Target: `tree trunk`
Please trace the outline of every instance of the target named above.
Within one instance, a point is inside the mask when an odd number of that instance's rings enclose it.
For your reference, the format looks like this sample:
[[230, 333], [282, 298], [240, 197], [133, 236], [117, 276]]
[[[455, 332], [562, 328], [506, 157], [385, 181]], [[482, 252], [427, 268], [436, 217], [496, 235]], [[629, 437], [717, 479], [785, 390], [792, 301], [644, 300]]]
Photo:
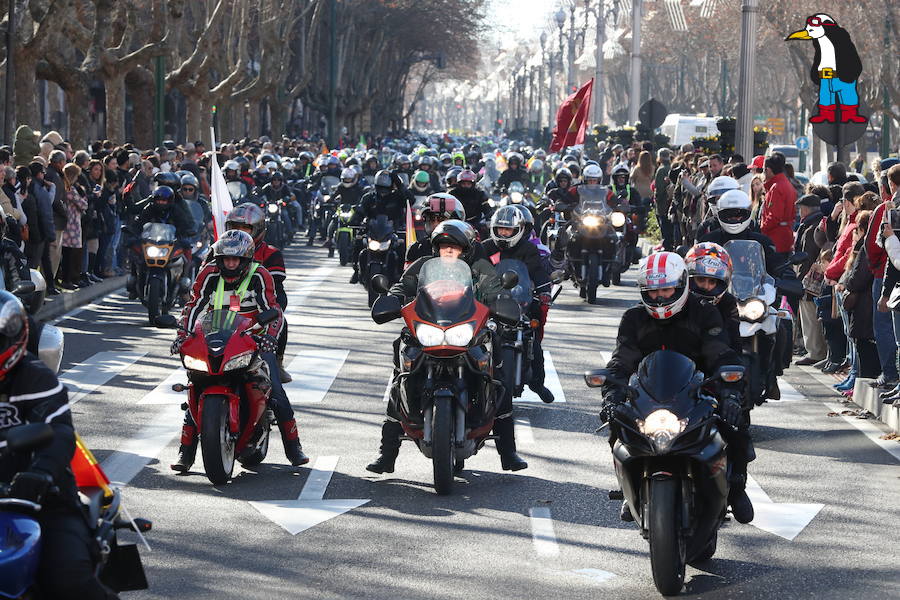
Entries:
[[186, 140], [190, 141], [202, 139], [202, 112], [204, 112], [204, 108], [202, 100], [198, 94], [184, 94], [186, 106]]
[[87, 109], [88, 103], [88, 95], [87, 86], [80, 82], [68, 88], [64, 88], [66, 103], [66, 111], [68, 118], [68, 138], [74, 148], [79, 148], [86, 147], [88, 140], [88, 133], [90, 115]]
[[271, 119], [272, 140], [278, 139], [287, 132], [287, 124], [290, 114], [290, 110], [292, 103], [292, 99], [286, 98], [279, 102], [277, 98], [278, 94], [276, 92], [269, 100]]
[[[138, 148], [147, 148], [153, 145], [155, 133], [154, 134], [155, 88], [152, 73], [143, 67], [130, 72], [125, 78], [128, 94], [132, 101], [133, 109], [133, 130], [134, 142]], [[118, 142], [121, 140], [112, 140]]]
[[24, 52], [18, 52], [15, 57], [14, 98], [12, 109], [14, 130], [21, 124], [26, 124], [37, 130], [41, 128], [39, 105], [36, 100], [37, 92], [36, 74], [37, 58], [33, 56], [29, 56]]
[[117, 73], [111, 77], [106, 78], [104, 82], [105, 89], [106, 109], [106, 127], [105, 138], [120, 143], [125, 139], [125, 76], [121, 73]]
[[243, 135], [253, 138], [259, 137], [261, 134], [261, 123], [260, 114], [261, 98], [249, 98], [249, 105], [246, 130]]

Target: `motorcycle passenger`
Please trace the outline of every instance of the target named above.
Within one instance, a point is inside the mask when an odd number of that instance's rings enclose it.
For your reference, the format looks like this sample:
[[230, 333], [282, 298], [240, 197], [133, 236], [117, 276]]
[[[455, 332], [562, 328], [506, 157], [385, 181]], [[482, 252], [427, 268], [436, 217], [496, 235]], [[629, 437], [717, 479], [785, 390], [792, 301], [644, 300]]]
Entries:
[[362, 171], [363, 176], [368, 179], [373, 177], [380, 169], [378, 158], [376, 156], [370, 155], [365, 160], [363, 164]]
[[[293, 466], [305, 465], [310, 460], [302, 451], [292, 407], [282, 386], [276, 355], [278, 340], [284, 321], [283, 314], [277, 299], [275, 281], [269, 271], [254, 260], [255, 244], [250, 234], [239, 230], [225, 231], [213, 247], [214, 259], [201, 270], [194, 283], [190, 300], [185, 306], [178, 335], [171, 349], [172, 354], [177, 354], [198, 320], [206, 310], [221, 310], [224, 305], [226, 292], [231, 297], [231, 305], [238, 305], [238, 314], [250, 318], [269, 309], [276, 309], [280, 316], [265, 327], [265, 333], [257, 337], [260, 356], [268, 368], [257, 371], [254, 375], [271, 384], [271, 405], [280, 429], [286, 457]], [[177, 462], [170, 466], [174, 471], [187, 472], [194, 462], [198, 441], [198, 432], [190, 412], [186, 410]], [[191, 372], [190, 376], [202, 385], [204, 376]]]
[[[689, 291], [688, 272], [683, 258], [672, 251], [652, 254], [641, 262], [637, 280], [641, 295], [641, 305], [628, 309], [622, 317], [616, 339], [616, 347], [607, 365], [615, 378], [625, 381], [636, 371], [641, 360], [653, 352], [664, 349], [680, 353], [691, 359], [704, 374], [713, 374], [722, 366], [742, 364], [740, 357], [731, 346], [722, 318], [714, 306], [704, 303]], [[723, 384], [716, 408], [720, 417], [730, 428], [740, 428], [744, 417], [740, 384]], [[735, 518], [739, 523], [747, 523], [753, 520], [753, 507], [745, 491], [746, 470], [743, 474], [732, 472], [728, 500]], [[610, 422], [627, 400], [624, 390], [608, 382], [603, 387], [603, 401], [600, 414], [602, 422]], [[620, 517], [626, 521], [632, 521], [633, 517], [627, 503], [623, 502]], [[722, 427], [723, 436], [727, 435], [728, 427]], [[611, 446], [615, 441], [614, 431], [610, 438]]]
[[[485, 259], [475, 257], [476, 232], [470, 225], [458, 220], [448, 220], [439, 224], [432, 233], [431, 242], [434, 253], [432, 257], [424, 256], [413, 263], [405, 270], [399, 282], [392, 287], [389, 293], [399, 298], [403, 304], [417, 297], [418, 275], [424, 263], [434, 257], [460, 258], [471, 266], [475, 294], [480, 301], [488, 302], [502, 290], [493, 265]], [[379, 456], [365, 468], [369, 471], [380, 474], [393, 472], [401, 443], [402, 427], [398, 420], [397, 398], [400, 394], [397, 379], [401, 338], [394, 341], [394, 375], [389, 402], [382, 428]], [[494, 432], [498, 437], [496, 443], [503, 469], [516, 471], [527, 468], [527, 463], [517, 455], [514, 434], [514, 423], [511, 417], [512, 407], [498, 407], [498, 417], [494, 423]]]
[[489, 217], [491, 208], [488, 196], [482, 189], [476, 186], [477, 175], [468, 168], [459, 173], [456, 184], [448, 189], [449, 193], [456, 197], [461, 202], [466, 215], [466, 221], [478, 230], [482, 220]]
[[421, 258], [433, 256], [433, 249], [431, 243], [431, 237], [435, 227], [441, 222], [453, 219], [466, 221], [466, 215], [462, 202], [450, 194], [441, 192], [432, 195], [427, 198], [424, 206], [421, 211], [425, 234], [422, 240], [418, 240], [407, 249], [405, 263], [410, 264]]
[[696, 234], [696, 239], [700, 240], [708, 233], [716, 229], [720, 228], [719, 222], [716, 215], [718, 206], [717, 205], [719, 197], [728, 191], [741, 188], [740, 184], [735, 178], [728, 176], [719, 176], [712, 180], [706, 190], [706, 205], [708, 209], [707, 218], [702, 221], [698, 227]]
[[[380, 214], [386, 214], [396, 230], [405, 227], [405, 213], [408, 200], [399, 177], [386, 170], [381, 170], [374, 176], [374, 189], [367, 192], [363, 195], [353, 217], [352, 225], [360, 225], [365, 220], [373, 219]], [[362, 248], [362, 235], [355, 239], [353, 252], [354, 272], [350, 279], [351, 284], [358, 283], [360, 268], [359, 261]]]
[[29, 329], [26, 313], [20, 301], [8, 292], [0, 290], [0, 329], [3, 333], [0, 348], [0, 392], [4, 399], [0, 431], [19, 424], [48, 423], [53, 430], [53, 441], [47, 446], [27, 454], [8, 454], [0, 458], [0, 483], [9, 484], [8, 496], [42, 505], [37, 515], [41, 530], [41, 549], [37, 580], [44, 597], [65, 600], [117, 599], [117, 595], [103, 585], [95, 575], [94, 541], [86, 520], [70, 466], [75, 449], [75, 437], [66, 387], [59, 382], [54, 372], [35, 356], [25, 352]]
[[[529, 276], [535, 288], [546, 285], [550, 280], [549, 273], [537, 247], [530, 241], [531, 227], [517, 206], [504, 206], [497, 210], [491, 219], [490, 230], [490, 239], [482, 244], [490, 261], [495, 265], [504, 259], [514, 259], [522, 262], [526, 266]], [[537, 300], [533, 301], [529, 309], [529, 316], [540, 321], [540, 326], [534, 337], [531, 378], [527, 385], [546, 403], [552, 403], [555, 398], [551, 391], [544, 386], [545, 377], [544, 362], [541, 341], [548, 311], [551, 303], [550, 288], [544, 287]]]
[[507, 164], [508, 168], [502, 172], [494, 187], [495, 191], [500, 192], [507, 190], [510, 184], [515, 181], [519, 181], [525, 185], [528, 180], [528, 173], [523, 167], [523, 160], [522, 155], [517, 152], [512, 152], [507, 159]]

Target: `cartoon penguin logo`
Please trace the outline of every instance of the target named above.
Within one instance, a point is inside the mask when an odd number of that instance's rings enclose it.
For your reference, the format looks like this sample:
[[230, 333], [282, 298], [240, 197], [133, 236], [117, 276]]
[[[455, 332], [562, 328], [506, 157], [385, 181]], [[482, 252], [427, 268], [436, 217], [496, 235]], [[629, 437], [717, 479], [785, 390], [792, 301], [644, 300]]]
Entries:
[[785, 40], [812, 40], [815, 50], [814, 58], [810, 73], [813, 83], [819, 86], [818, 105], [818, 113], [809, 119], [809, 123], [866, 123], [868, 119], [858, 113], [859, 107], [859, 99], [857, 91], [857, 80], [862, 70], [861, 60], [848, 32], [837, 24], [830, 15], [819, 13], [807, 18], [805, 28], [789, 35]]

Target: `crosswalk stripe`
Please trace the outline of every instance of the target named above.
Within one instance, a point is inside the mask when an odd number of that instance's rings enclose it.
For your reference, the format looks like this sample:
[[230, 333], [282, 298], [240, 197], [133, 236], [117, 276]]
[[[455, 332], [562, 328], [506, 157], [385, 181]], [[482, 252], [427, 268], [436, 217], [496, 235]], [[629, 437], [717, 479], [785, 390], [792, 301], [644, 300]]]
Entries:
[[[564, 392], [550, 353], [550, 352], [544, 349], [545, 377], [545, 385], [555, 396], [554, 404], [565, 403], [566, 401]], [[521, 397], [513, 399], [515, 402], [528, 403], [543, 403], [538, 395], [526, 386]]]
[[60, 377], [60, 381], [69, 388], [69, 403], [73, 404], [79, 401], [92, 392], [99, 388], [147, 354], [147, 351], [103, 351], [93, 355], [88, 359], [69, 368]]
[[185, 392], [176, 392], [171, 389], [172, 385], [176, 383], [188, 384], [186, 369], [179, 367], [171, 371], [165, 380], [158, 385], [150, 392], [138, 401], [138, 405], [179, 405], [187, 400], [187, 396]]
[[514, 417], [515, 427], [515, 436], [517, 441], [521, 444], [533, 444], [535, 441], [530, 420], [526, 417]]
[[323, 400], [340, 371], [349, 354], [349, 350], [343, 349], [330, 349], [325, 348], [312, 351], [302, 351], [294, 358], [288, 368], [288, 372], [292, 375], [293, 381], [283, 386], [292, 403], [317, 403]]
[[533, 543], [536, 551], [539, 556], [548, 557], [558, 556], [559, 550], [556, 538], [550, 509], [546, 507], [534, 507], [529, 510], [532, 532]]

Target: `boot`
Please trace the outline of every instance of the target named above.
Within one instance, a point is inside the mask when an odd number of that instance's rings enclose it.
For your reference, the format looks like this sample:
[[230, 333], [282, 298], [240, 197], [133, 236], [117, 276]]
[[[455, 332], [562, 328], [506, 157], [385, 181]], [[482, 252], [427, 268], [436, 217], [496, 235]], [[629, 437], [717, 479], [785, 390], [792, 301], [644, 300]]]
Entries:
[[359, 283], [359, 272], [355, 267], [353, 273], [349, 282], [351, 284], [355, 284]]
[[633, 522], [634, 518], [627, 503], [624, 499], [620, 508], [620, 519], [625, 522]]
[[278, 358], [278, 362], [280, 381], [283, 383], [290, 383], [293, 379], [289, 372], [287, 372], [283, 365], [284, 357], [282, 356]]
[[181, 439], [181, 444], [176, 462], [170, 465], [171, 470], [182, 473], [188, 472], [194, 462], [198, 443], [197, 431], [195, 426], [191, 425], [183, 425]]
[[842, 105], [840, 113], [840, 122], [845, 123], [867, 123], [867, 118], [858, 114], [859, 105]]
[[529, 388], [538, 395], [543, 402], [548, 404], [554, 402], [555, 398], [552, 392], [542, 383], [538, 383], [529, 383]]
[[832, 123], [836, 121], [836, 105], [818, 105], [819, 111], [817, 115], [810, 117], [809, 122], [813, 124], [828, 122]]
[[754, 517], [754, 511], [753, 506], [745, 490], [746, 482], [746, 474], [733, 475], [730, 482], [730, 488], [728, 498], [728, 503], [731, 507], [732, 513], [736, 521], [742, 524], [750, 523]]
[[400, 444], [400, 437], [403, 433], [403, 429], [399, 422], [388, 420], [384, 420], [382, 427], [381, 440], [379, 454], [376, 460], [366, 466], [366, 470], [377, 474], [390, 473], [394, 473], [395, 462], [399, 452]]
[[294, 419], [280, 424], [279, 425], [286, 456], [292, 466], [300, 466], [308, 463], [310, 459], [303, 452], [299, 439], [296, 422]]
[[494, 421], [493, 432], [497, 436], [496, 443], [497, 450], [500, 455], [501, 461], [502, 470], [516, 471], [524, 469], [528, 467], [528, 463], [516, 454], [516, 446], [514, 434], [514, 423], [511, 416], [503, 419], [498, 419]]

